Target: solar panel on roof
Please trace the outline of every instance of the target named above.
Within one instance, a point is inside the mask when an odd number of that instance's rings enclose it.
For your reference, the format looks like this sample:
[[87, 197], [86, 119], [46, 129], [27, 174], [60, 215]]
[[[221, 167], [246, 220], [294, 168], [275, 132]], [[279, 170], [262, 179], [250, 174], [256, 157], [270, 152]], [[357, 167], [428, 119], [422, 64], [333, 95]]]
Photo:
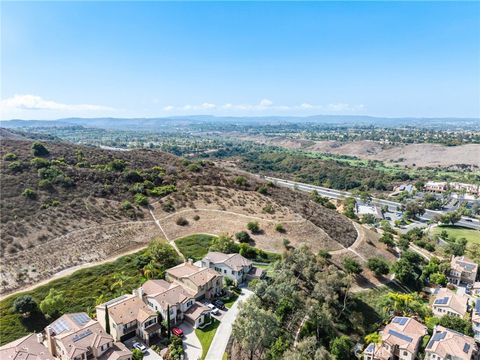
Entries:
[[433, 335], [432, 340], [433, 341], [439, 341], [444, 339], [446, 335], [446, 332], [437, 332]]
[[428, 344], [427, 347], [427, 349], [431, 349], [434, 343], [434, 341], [435, 340], [431, 339]]
[[80, 340], [92, 334], [91, 330], [89, 329], [88, 328], [85, 332], [78, 334], [73, 337], [73, 341], [75, 342]]
[[58, 319], [58, 320], [51, 324], [51, 328], [54, 330], [55, 334], [59, 334], [66, 330], [70, 330], [69, 326], [67, 324], [64, 320], [65, 319]]
[[90, 319], [86, 313], [77, 313], [79, 314], [74, 314], [72, 317], [75, 322], [80, 326], [82, 326], [89, 322], [90, 320]]
[[412, 338], [408, 336], [398, 332], [394, 330], [390, 330], [387, 332], [392, 335], [406, 341], [411, 342], [414, 340]]
[[445, 298], [436, 299], [434, 302], [434, 304], [440, 305], [444, 305], [448, 303], [449, 297], [443, 297]]
[[373, 352], [374, 350], [375, 345], [374, 343], [370, 343], [366, 349], [365, 351], [368, 352]]
[[123, 296], [118, 297], [109, 301], [104, 304], [107, 306], [108, 306], [124, 299], [127, 298], [127, 295], [123, 295]]
[[391, 321], [394, 323], [396, 323], [400, 325], [405, 325], [408, 320], [408, 318], [404, 317], [396, 317]]
[[475, 312], [480, 313], [480, 299], [477, 299], [475, 305]]
[[469, 352], [470, 346], [469, 344], [465, 343], [463, 349], [464, 352], [467, 353]]

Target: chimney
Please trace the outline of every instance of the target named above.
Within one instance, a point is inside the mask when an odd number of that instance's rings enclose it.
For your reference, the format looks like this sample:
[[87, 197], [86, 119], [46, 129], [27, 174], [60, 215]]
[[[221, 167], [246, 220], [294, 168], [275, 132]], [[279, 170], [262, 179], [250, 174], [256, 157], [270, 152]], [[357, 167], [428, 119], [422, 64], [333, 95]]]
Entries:
[[41, 332], [37, 334], [36, 335], [37, 341], [39, 344], [43, 344], [44, 337], [42, 333]]
[[54, 341], [53, 335], [53, 331], [51, 327], [49, 326], [46, 327], [47, 342], [47, 346], [49, 351], [52, 355], [52, 356], [56, 356], [56, 347]]
[[188, 263], [192, 265], [193, 263], [193, 259], [189, 258], [188, 261]]
[[142, 287], [139, 287], [137, 291], [138, 297], [141, 299], [143, 299], [144, 292]]

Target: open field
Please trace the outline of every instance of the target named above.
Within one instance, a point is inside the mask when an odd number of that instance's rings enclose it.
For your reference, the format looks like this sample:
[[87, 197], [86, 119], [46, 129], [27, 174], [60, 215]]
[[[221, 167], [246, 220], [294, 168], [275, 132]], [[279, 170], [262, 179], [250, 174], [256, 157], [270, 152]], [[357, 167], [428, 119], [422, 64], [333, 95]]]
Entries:
[[450, 237], [461, 238], [465, 238], [468, 242], [478, 246], [480, 246], [480, 231], [465, 228], [456, 226], [441, 226], [437, 226], [432, 229], [434, 235], [439, 235], [442, 231], [446, 231]]

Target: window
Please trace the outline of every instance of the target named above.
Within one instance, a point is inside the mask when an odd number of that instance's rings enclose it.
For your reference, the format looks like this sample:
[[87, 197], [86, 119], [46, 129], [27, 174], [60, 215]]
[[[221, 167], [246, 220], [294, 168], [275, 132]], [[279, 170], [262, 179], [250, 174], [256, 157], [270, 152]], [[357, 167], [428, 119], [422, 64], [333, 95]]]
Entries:
[[404, 351], [403, 354], [404, 356], [408, 356], [408, 352], [406, 351]]
[[226, 274], [227, 272], [228, 271], [224, 269], [224, 273]]

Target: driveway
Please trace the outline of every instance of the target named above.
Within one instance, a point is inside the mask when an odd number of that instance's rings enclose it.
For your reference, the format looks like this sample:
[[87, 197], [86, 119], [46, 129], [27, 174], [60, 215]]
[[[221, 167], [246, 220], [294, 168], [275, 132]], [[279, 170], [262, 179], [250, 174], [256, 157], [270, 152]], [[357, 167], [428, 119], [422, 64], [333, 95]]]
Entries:
[[[163, 360], [163, 358], [158, 354], [150, 348], [147, 345], [147, 350], [144, 354], [143, 360]], [[146, 346], [143, 342], [136, 337], [132, 338], [123, 342], [125, 346], [131, 350], [133, 349], [133, 343], [138, 342], [145, 345]]]
[[193, 328], [193, 326], [185, 322], [178, 327], [183, 331], [184, 335], [183, 341], [183, 345], [185, 353], [185, 360], [197, 360], [201, 358], [202, 354], [202, 349], [201, 344], [197, 337]]
[[217, 330], [213, 339], [211, 345], [207, 354], [205, 360], [217, 360], [222, 359], [228, 343], [232, 330], [232, 325], [238, 315], [239, 309], [238, 307], [241, 302], [246, 300], [253, 295], [253, 292], [243, 287], [242, 293], [235, 302], [232, 306], [226, 313], [223, 317], [221, 322]]

